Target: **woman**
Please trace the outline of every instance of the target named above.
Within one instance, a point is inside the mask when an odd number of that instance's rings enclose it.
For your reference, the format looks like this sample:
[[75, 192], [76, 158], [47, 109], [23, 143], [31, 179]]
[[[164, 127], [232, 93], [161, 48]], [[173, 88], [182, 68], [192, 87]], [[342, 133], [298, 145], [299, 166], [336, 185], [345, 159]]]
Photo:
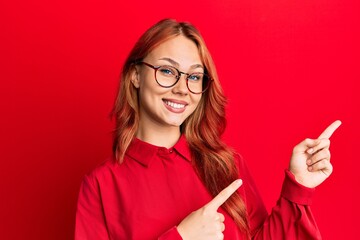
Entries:
[[158, 239], [167, 240], [227, 239], [231, 240], [246, 239], [320, 239], [321, 237], [309, 207], [314, 188], [327, 178], [332, 172], [329, 149], [329, 138], [339, 125], [340, 121], [333, 122], [318, 139], [306, 139], [294, 148], [289, 168], [286, 172], [281, 195], [277, 204], [269, 216], [247, 168], [242, 158], [223, 143], [220, 138], [225, 128], [225, 98], [220, 85], [212, 59], [199, 32], [190, 23], [180, 23], [168, 18], [156, 24], [144, 33], [135, 45], [123, 67], [120, 87], [113, 110], [116, 126], [113, 149], [114, 156], [98, 167], [84, 178], [79, 195], [76, 222], [75, 239]]

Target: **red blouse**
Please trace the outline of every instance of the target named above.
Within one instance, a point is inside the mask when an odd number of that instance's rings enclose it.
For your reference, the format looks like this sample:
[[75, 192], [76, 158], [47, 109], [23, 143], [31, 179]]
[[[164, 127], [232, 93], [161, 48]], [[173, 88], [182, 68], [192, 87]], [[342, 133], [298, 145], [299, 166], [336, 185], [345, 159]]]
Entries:
[[[79, 194], [76, 217], [75, 239], [101, 239], [148, 240], [152, 239], [165, 240], [182, 240], [176, 227], [187, 215], [208, 203], [212, 198], [195, 172], [191, 161], [189, 149], [185, 138], [181, 137], [174, 147], [169, 149], [155, 146], [137, 139], [131, 144], [125, 156], [123, 164], [119, 164], [112, 158], [108, 160], [84, 177]], [[239, 178], [243, 179], [243, 184], [238, 190], [246, 203], [253, 239], [322, 239], [309, 207], [314, 190], [298, 184], [290, 172], [286, 171], [280, 198], [269, 216], [242, 157], [235, 156], [239, 167]], [[224, 240], [236, 240], [243, 239], [243, 236], [230, 216], [220, 208], [219, 210], [225, 217], [225, 223]]]

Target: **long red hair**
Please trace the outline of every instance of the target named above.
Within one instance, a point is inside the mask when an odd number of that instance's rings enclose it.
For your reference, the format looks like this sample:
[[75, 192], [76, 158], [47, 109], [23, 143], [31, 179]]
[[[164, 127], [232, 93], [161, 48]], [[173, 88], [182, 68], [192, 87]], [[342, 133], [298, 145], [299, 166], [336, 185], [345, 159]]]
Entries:
[[[121, 80], [119, 90], [115, 102], [112, 115], [115, 119], [116, 127], [114, 132], [113, 151], [117, 160], [121, 163], [128, 147], [135, 136], [139, 123], [139, 111], [138, 92], [131, 82], [131, 77], [135, 70], [134, 63], [143, 59], [155, 48], [162, 43], [177, 36], [182, 35], [190, 39], [197, 45], [200, 57], [207, 73], [213, 80], [208, 90], [202, 94], [199, 104], [195, 110], [184, 122], [181, 126], [181, 132], [186, 136], [192, 155], [197, 173], [211, 194], [215, 196], [233, 181], [238, 178], [238, 172], [234, 160], [234, 153], [220, 138], [224, 131], [226, 126], [225, 109], [226, 103], [226, 99], [224, 95], [217, 75], [215, 66], [203, 39], [197, 29], [189, 23], [176, 21], [171, 19], [166, 19], [159, 22], [146, 31], [140, 38], [130, 53], [126, 61], [122, 70]], [[245, 204], [240, 196], [236, 191], [222, 206], [234, 220], [238, 227], [249, 237], [249, 226]]]

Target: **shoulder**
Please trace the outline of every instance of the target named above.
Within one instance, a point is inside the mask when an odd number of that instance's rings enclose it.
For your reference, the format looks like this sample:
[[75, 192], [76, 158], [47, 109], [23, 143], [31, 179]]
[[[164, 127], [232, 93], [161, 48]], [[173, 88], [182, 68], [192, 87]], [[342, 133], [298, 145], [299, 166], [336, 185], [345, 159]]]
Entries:
[[253, 184], [252, 174], [251, 173], [245, 159], [244, 158], [241, 154], [235, 152], [234, 155], [234, 161], [238, 171], [239, 177], [240, 178], [246, 181], [252, 182], [250, 183]]
[[106, 159], [91, 170], [84, 176], [84, 181], [89, 181], [95, 183], [107, 178], [111, 177], [116, 169], [118, 168], [120, 164], [116, 161], [114, 157], [109, 157]]

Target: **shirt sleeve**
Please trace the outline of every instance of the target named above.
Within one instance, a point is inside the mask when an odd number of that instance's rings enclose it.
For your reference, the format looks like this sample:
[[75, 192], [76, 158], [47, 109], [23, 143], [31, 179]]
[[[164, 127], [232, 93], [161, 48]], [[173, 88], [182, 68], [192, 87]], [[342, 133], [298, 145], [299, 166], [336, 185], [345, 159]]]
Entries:
[[[79, 193], [77, 206], [75, 228], [75, 240], [110, 240], [109, 233], [106, 223], [105, 215], [103, 210], [101, 196], [98, 184], [96, 178], [91, 175], [84, 176]], [[183, 240], [177, 230], [176, 225], [158, 237], [158, 240]]]
[[157, 239], [159, 240], [182, 240], [182, 238], [177, 230], [177, 229], [178, 228], [174, 227], [172, 228], [163, 234]]
[[305, 239], [309, 240], [316, 239], [322, 239], [314, 218], [311, 211], [310, 206], [315, 189], [313, 188], [308, 188], [300, 184], [296, 181], [294, 176], [289, 170], [285, 170], [285, 177], [282, 188], [280, 197], [276, 205], [272, 210], [270, 214], [268, 214], [262, 201], [259, 193], [245, 163], [240, 158], [240, 174], [244, 181], [245, 187], [244, 191], [246, 206], [247, 204], [251, 235], [253, 240], [278, 239]]
[[108, 240], [109, 238], [102, 206], [101, 199], [98, 186], [95, 179], [90, 176], [85, 176], [82, 182], [79, 193], [77, 206], [75, 228], [75, 240], [90, 240], [94, 239], [103, 240]]

